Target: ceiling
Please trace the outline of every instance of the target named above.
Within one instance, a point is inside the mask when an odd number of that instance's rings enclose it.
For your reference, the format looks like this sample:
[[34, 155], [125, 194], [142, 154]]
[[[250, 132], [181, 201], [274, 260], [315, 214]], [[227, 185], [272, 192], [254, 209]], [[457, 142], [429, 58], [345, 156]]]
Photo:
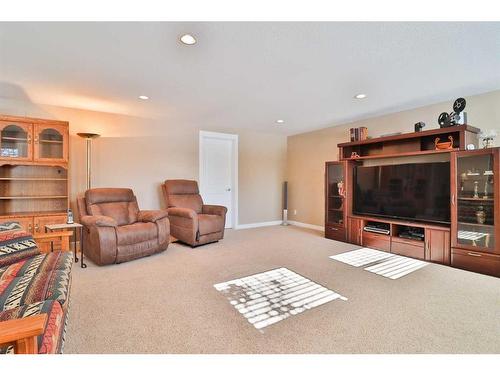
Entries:
[[[196, 126], [206, 128], [242, 128], [286, 134], [294, 134], [369, 117], [494, 90], [500, 89], [500, 23], [318, 23], [276, 23], [182, 23], [176, 22], [136, 23], [0, 23], [0, 97], [17, 100], [161, 119], [180, 126]], [[182, 45], [177, 38], [186, 31], [196, 36], [198, 43], [193, 46]], [[352, 98], [360, 92], [369, 96], [361, 101]], [[138, 100], [139, 95], [149, 95], [149, 101]], [[281, 125], [274, 123], [278, 118], [286, 121]]]

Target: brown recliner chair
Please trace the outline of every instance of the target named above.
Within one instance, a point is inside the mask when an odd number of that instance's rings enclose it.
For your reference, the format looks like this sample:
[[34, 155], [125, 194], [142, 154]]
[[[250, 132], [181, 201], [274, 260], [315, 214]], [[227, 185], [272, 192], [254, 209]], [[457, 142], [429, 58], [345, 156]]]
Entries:
[[136, 198], [131, 189], [119, 188], [97, 188], [87, 190], [84, 197], [78, 198], [77, 202], [81, 222], [84, 226], [84, 252], [93, 262], [99, 265], [104, 265], [124, 262], [146, 256], [166, 250], [170, 239], [170, 228], [167, 210], [139, 210]]
[[166, 180], [162, 186], [170, 220], [170, 227], [172, 236], [183, 242], [192, 246], [196, 246], [212, 242], [216, 242], [224, 237], [225, 220], [227, 208], [223, 206], [211, 205], [204, 205], [198, 189], [198, 185], [196, 181], [186, 180]]

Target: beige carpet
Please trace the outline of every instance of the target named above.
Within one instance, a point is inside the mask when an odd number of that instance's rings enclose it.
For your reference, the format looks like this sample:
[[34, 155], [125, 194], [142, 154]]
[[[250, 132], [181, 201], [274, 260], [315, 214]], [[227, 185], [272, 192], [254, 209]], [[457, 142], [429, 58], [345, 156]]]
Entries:
[[[397, 280], [391, 280], [328, 258], [329, 256], [357, 248], [351, 245], [325, 239], [317, 232], [294, 227], [278, 226], [227, 232], [224, 241], [194, 249], [175, 242], [164, 253], [128, 263], [98, 268], [89, 261], [87, 270], [74, 266], [70, 316], [64, 353], [500, 353], [500, 279], [433, 264]], [[212, 285], [280, 267], [285, 267], [345, 296], [349, 301], [335, 300], [267, 327], [262, 334], [245, 320]]]

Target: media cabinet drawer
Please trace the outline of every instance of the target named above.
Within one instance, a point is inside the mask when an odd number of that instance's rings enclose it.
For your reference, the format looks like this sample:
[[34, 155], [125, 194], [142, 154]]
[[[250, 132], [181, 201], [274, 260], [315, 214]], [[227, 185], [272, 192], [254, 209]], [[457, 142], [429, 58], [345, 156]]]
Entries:
[[425, 248], [423, 242], [420, 244], [415, 241], [410, 241], [398, 240], [393, 239], [391, 246], [391, 252], [396, 254], [409, 257], [416, 258], [423, 260], [425, 259]]
[[362, 246], [390, 252], [391, 246], [390, 236], [381, 234], [374, 233], [363, 231], [362, 236]]
[[346, 239], [346, 233], [344, 228], [338, 227], [329, 226], [325, 226], [325, 237], [331, 239], [341, 241], [345, 241]]
[[500, 277], [500, 256], [496, 255], [455, 248], [452, 248], [451, 263], [453, 267], [464, 269], [471, 271]]

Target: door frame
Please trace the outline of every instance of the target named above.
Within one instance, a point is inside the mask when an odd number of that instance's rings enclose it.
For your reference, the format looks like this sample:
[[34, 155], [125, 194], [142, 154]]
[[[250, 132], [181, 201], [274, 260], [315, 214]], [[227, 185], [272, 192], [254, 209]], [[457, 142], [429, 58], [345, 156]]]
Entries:
[[199, 130], [199, 177], [200, 193], [203, 193], [205, 181], [203, 163], [205, 156], [203, 141], [210, 138], [215, 139], [232, 140], [232, 186], [232, 196], [231, 200], [232, 206], [232, 223], [230, 223], [232, 229], [237, 229], [238, 223], [238, 148], [239, 138], [237, 134], [223, 133]]

